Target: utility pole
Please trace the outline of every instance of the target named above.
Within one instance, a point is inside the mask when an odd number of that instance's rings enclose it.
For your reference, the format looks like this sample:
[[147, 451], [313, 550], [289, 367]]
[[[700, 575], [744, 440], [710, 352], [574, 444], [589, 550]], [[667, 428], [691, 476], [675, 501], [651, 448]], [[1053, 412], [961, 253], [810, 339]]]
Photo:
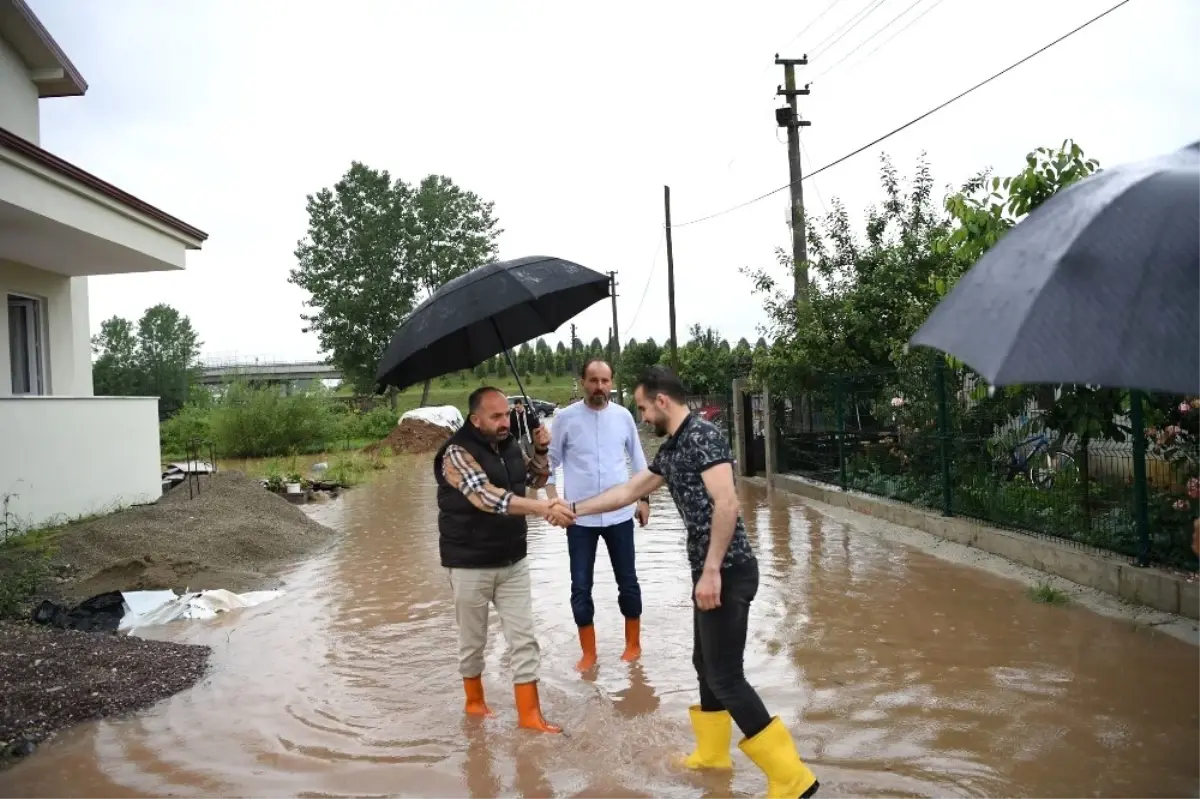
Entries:
[[670, 198], [670, 186], [664, 186], [665, 235], [667, 255], [668, 279], [668, 294], [670, 337], [670, 357], [672, 369], [678, 374], [678, 353], [677, 349], [674, 274]]
[[[615, 271], [609, 271], [611, 292], [610, 290], [612, 309], [612, 327], [610, 333], [610, 339], [612, 343], [612, 361], [613, 377], [615, 383], [620, 357], [620, 349], [617, 306], [617, 284]], [[618, 383], [618, 401], [623, 407], [624, 403], [623, 390]]]
[[575, 346], [576, 338], [576, 326], [573, 322], [570, 327], [570, 336], [568, 362], [570, 372], [574, 381], [577, 376], [576, 369], [576, 350]]
[[797, 96], [806, 96], [810, 94], [807, 84], [803, 89], [796, 89], [795, 66], [807, 65], [807, 56], [797, 59], [782, 59], [776, 53], [775, 64], [784, 66], [785, 76], [785, 85], [777, 88], [777, 95], [786, 97], [788, 106], [775, 109], [777, 126], [787, 128], [791, 205], [791, 221], [795, 270], [794, 277], [794, 301], [807, 307], [808, 270], [805, 219], [802, 184], [802, 169], [799, 138], [799, 127], [811, 126], [811, 122], [799, 118], [797, 108]]

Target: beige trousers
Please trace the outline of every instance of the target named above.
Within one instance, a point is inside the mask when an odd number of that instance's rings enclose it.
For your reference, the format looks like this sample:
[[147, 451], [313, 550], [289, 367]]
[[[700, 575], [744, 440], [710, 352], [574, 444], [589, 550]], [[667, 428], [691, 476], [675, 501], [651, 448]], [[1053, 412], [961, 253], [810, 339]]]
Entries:
[[540, 661], [540, 649], [534, 634], [529, 560], [525, 558], [509, 567], [480, 569], [462, 568], [447, 569], [453, 593], [458, 633], [460, 675], [466, 678], [480, 676], [484, 667], [484, 653], [488, 636], [489, 604], [496, 607], [508, 646], [514, 683], [535, 682]]

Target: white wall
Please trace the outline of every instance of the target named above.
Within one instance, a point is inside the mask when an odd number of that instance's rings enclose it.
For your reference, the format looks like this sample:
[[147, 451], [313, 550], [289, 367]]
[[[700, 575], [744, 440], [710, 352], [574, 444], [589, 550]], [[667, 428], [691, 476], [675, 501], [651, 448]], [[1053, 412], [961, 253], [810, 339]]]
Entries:
[[38, 92], [23, 61], [4, 39], [0, 37], [0, 126], [36, 144], [40, 144]]
[[[47, 394], [88, 398], [93, 395], [87, 277], [69, 277], [33, 268], [11, 261], [0, 260], [0, 398], [12, 395], [6, 296], [10, 292], [44, 299], [49, 337]], [[4, 439], [0, 437], [0, 460], [4, 459]]]
[[64, 522], [80, 516], [108, 512], [127, 506], [152, 502], [161, 496], [161, 474], [159, 429], [156, 398], [8, 398], [0, 398], [0, 499], [10, 494], [9, 511], [21, 527], [37, 527]]

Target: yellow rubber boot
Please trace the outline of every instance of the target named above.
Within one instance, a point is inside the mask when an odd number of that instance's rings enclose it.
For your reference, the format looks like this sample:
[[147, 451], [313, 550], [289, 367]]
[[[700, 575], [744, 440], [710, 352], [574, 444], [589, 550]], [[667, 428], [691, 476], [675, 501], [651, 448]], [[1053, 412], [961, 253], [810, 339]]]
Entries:
[[696, 742], [694, 752], [682, 759], [682, 765], [690, 769], [732, 769], [730, 750], [732, 738], [732, 719], [727, 711], [707, 712], [703, 711], [700, 706], [690, 706], [689, 713]]
[[768, 783], [766, 796], [770, 799], [806, 799], [815, 795], [820, 785], [813, 773], [800, 759], [789, 731], [778, 717], [774, 717], [768, 726], [752, 738], [742, 740], [738, 747], [767, 775]]

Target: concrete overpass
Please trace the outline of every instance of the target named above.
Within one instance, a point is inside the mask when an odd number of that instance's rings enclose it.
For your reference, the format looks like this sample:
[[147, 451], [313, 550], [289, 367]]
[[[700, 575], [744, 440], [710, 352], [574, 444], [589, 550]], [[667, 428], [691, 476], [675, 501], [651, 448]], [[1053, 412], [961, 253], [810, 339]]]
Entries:
[[318, 361], [309, 362], [231, 362], [203, 364], [201, 368], [200, 383], [206, 385], [218, 385], [231, 380], [239, 380], [255, 383], [305, 383], [323, 380], [339, 380], [343, 378], [340, 369], [329, 363]]

